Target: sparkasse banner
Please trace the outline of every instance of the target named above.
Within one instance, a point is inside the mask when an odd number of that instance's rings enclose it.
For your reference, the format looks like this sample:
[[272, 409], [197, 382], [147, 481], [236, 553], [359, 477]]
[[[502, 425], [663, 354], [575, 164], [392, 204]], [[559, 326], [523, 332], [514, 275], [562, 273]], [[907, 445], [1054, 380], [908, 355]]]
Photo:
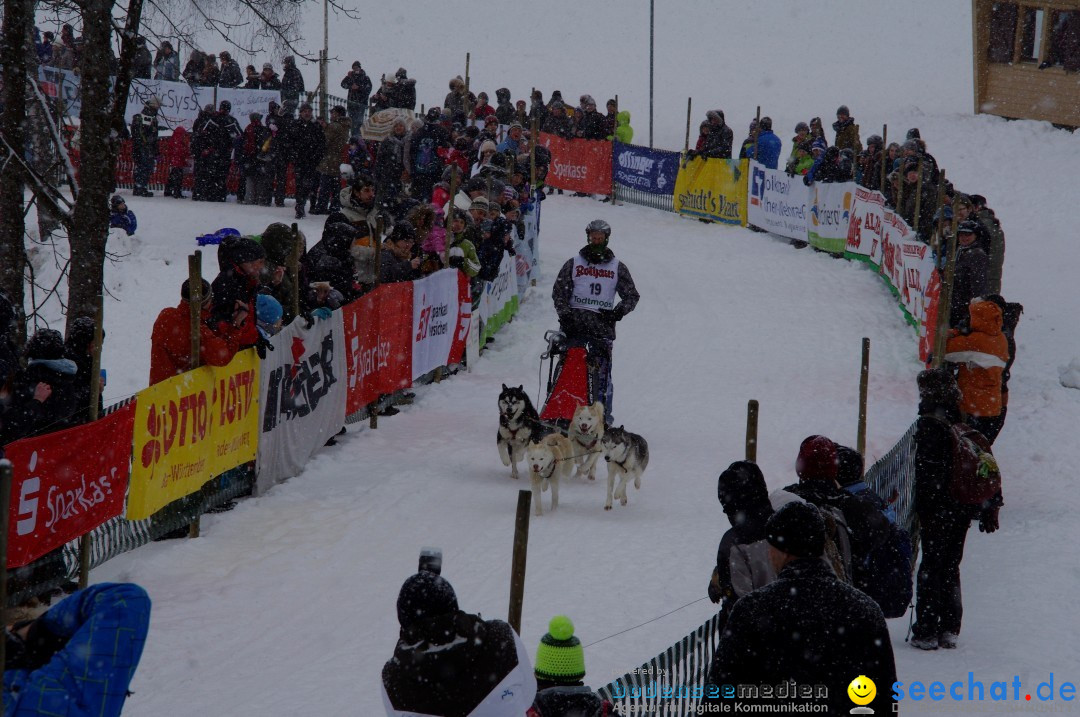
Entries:
[[747, 223], [778, 235], [806, 242], [809, 193], [809, 189], [803, 184], [801, 176], [792, 177], [781, 171], [768, 168], [758, 162], [750, 162], [750, 185], [748, 194]]
[[412, 358], [412, 378], [416, 379], [437, 368], [461, 361], [471, 321], [472, 306], [467, 277], [456, 269], [443, 269], [413, 283]]
[[547, 185], [563, 190], [595, 194], [610, 195], [612, 187], [612, 142], [607, 141], [576, 139], [568, 140], [546, 133], [540, 133], [538, 143], [548, 149], [551, 154], [551, 161], [546, 179]]

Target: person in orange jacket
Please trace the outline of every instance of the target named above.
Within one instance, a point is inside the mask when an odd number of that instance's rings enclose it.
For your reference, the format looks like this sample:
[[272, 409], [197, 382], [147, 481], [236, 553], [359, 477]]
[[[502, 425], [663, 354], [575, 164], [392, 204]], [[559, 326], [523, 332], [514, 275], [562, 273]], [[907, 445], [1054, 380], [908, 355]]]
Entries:
[[[152, 333], [151, 350], [150, 386], [189, 370], [190, 366], [190, 290], [189, 281], [185, 280], [181, 288], [181, 302], [175, 307], [168, 307], [162, 310], [155, 321]], [[235, 310], [232, 324], [219, 323], [219, 331], [215, 332], [208, 324], [213, 298], [210, 284], [202, 279], [202, 299], [200, 333], [200, 365], [225, 366], [232, 360], [239, 347], [239, 330], [233, 328], [246, 319], [247, 307], [242, 307]]]
[[945, 360], [958, 366], [957, 383], [962, 394], [960, 406], [964, 422], [983, 433], [988, 435], [989, 424], [1002, 412], [1002, 373], [1009, 359], [1008, 341], [1002, 330], [1003, 316], [1001, 308], [994, 302], [976, 298], [969, 306], [971, 332], [963, 334], [953, 330], [947, 342]]

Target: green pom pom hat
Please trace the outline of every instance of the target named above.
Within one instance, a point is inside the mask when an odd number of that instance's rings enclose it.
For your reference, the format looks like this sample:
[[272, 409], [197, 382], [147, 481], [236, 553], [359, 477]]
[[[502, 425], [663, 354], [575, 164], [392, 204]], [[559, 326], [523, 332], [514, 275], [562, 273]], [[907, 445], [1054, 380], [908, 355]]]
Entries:
[[549, 624], [549, 631], [543, 637], [537, 648], [534, 672], [538, 679], [559, 683], [573, 683], [582, 680], [585, 675], [584, 653], [580, 640], [574, 636], [574, 625], [567, 616], [561, 615], [552, 618]]

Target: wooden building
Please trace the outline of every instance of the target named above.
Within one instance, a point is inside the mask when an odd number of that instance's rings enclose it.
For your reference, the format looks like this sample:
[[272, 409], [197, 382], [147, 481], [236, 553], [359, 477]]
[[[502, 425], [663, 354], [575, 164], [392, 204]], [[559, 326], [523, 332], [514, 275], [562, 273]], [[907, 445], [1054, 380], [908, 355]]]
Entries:
[[1080, 0], [972, 0], [974, 64], [974, 108], [976, 113], [986, 113], [1010, 118], [1042, 120], [1065, 126], [1080, 127]]

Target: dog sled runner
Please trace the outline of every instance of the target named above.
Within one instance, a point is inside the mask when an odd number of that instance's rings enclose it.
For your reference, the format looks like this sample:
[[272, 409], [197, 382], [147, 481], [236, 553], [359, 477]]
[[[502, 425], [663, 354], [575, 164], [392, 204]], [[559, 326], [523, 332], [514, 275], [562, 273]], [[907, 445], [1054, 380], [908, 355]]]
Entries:
[[588, 343], [577, 345], [570, 343], [562, 332], [551, 330], [544, 335], [549, 347], [541, 357], [541, 371], [544, 361], [548, 361], [548, 375], [546, 397], [540, 416], [541, 421], [557, 425], [565, 430], [569, 425], [577, 408], [594, 402], [597, 398], [595, 391], [596, 384], [595, 365], [589, 359], [589, 353], [592, 348]]

